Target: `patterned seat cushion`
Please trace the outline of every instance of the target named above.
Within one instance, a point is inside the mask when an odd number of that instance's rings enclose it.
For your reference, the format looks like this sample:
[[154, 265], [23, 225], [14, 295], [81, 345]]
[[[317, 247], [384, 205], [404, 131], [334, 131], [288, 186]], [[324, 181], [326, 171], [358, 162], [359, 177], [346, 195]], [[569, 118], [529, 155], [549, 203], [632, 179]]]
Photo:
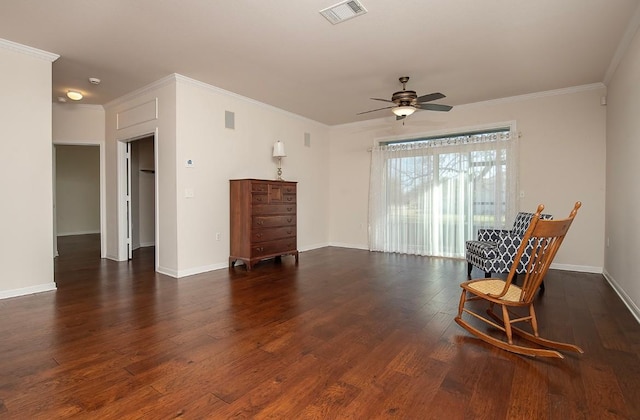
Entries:
[[485, 259], [494, 259], [497, 257], [498, 243], [496, 242], [472, 241], [466, 241], [466, 250], [467, 254], [471, 253]]

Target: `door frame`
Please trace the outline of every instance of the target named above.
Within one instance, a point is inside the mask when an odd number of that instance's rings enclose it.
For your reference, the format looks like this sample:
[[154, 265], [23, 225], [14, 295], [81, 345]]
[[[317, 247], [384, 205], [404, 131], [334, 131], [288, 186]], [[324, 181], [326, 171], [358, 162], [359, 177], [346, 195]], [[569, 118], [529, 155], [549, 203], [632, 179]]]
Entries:
[[160, 218], [159, 203], [158, 172], [158, 127], [153, 131], [127, 138], [117, 139], [117, 206], [118, 210], [117, 214], [118, 250], [118, 261], [128, 261], [128, 235], [130, 215], [129, 213], [130, 207], [127, 202], [127, 195], [129, 178], [127, 172], [127, 144], [144, 138], [153, 137], [154, 153], [154, 167], [155, 173], [154, 186], [155, 192], [154, 213], [155, 219], [154, 223], [155, 239], [155, 256], [154, 269], [158, 272], [159, 260], [159, 252], [161, 244], [159, 230], [159, 216]]

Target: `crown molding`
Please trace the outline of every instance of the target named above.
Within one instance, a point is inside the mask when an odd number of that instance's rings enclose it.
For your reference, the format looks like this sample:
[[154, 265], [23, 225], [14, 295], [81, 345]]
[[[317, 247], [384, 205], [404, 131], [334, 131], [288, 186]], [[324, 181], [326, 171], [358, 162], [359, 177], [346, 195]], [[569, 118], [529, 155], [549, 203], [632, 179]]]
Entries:
[[113, 100], [103, 105], [105, 110], [116, 106], [124, 103], [128, 101], [133, 99], [138, 96], [148, 92], [170, 84], [176, 82], [176, 78], [177, 74], [175, 73], [164, 77], [141, 88], [135, 90]]
[[54, 101], [52, 104], [54, 107], [69, 108], [81, 108], [93, 110], [98, 111], [104, 111], [104, 107], [102, 105], [96, 104], [86, 104], [66, 103], [62, 103]]
[[330, 127], [328, 125], [294, 113], [282, 109], [232, 92], [211, 85], [179, 74], [175, 74], [177, 82], [188, 84], [202, 88], [223, 95], [273, 111], [307, 122], [309, 122], [326, 127]]
[[532, 93], [484, 101], [483, 101], [455, 106], [454, 108], [461, 108], [465, 109], [480, 106], [493, 105], [517, 102], [553, 96], [565, 95], [570, 94], [606, 88], [605, 84], [601, 82], [594, 83], [558, 89]]
[[188, 77], [177, 73], [173, 73], [159, 80], [111, 101], [104, 105], [105, 109], [119, 105], [140, 95], [171, 83], [179, 83], [186, 84], [198, 87], [245, 102], [281, 113], [285, 114], [291, 117], [323, 126], [328, 127], [327, 125], [319, 122], [299, 115], [255, 100], [214, 86]]
[[[464, 109], [483, 106], [517, 102], [529, 100], [546, 97], [570, 94], [606, 88], [605, 84], [601, 82], [589, 84], [559, 89], [545, 91], [490, 100], [460, 105], [455, 105], [453, 109]], [[332, 128], [359, 127], [364, 127], [368, 125], [375, 126], [380, 123], [382, 119], [386, 119], [390, 116], [388, 116], [375, 119], [359, 121], [331, 126]]]
[[628, 52], [629, 47], [640, 27], [640, 5], [639, 3], [626, 28], [622, 38], [619, 43], [604, 77], [604, 84], [608, 86], [615, 73], [619, 64], [624, 56]]
[[59, 55], [42, 50], [0, 38], [0, 48], [6, 49], [12, 51], [21, 53], [47, 61], [52, 62], [56, 61], [60, 57]]

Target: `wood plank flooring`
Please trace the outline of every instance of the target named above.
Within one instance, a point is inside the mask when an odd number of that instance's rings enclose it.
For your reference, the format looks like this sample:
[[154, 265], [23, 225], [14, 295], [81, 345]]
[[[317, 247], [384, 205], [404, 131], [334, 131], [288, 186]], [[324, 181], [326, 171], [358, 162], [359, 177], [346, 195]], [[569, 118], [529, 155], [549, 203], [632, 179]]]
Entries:
[[239, 266], [176, 280], [153, 272], [153, 248], [138, 250], [133, 261], [120, 263], [99, 259], [99, 237], [89, 235], [59, 238], [60, 257], [56, 260], [57, 291], [0, 300], [0, 419], [52, 419], [63, 418], [116, 419], [224, 419], [228, 418], [277, 419], [640, 419], [640, 326], [600, 275], [551, 270], [546, 279], [546, 292], [535, 302], [543, 336], [576, 343], [584, 348], [584, 355], [566, 354], [565, 360], [533, 359], [498, 350], [470, 336], [454, 322], [460, 291], [458, 284], [466, 279], [465, 261], [379, 253], [331, 247], [301, 253], [298, 267], [292, 257], [258, 263], [250, 273]]

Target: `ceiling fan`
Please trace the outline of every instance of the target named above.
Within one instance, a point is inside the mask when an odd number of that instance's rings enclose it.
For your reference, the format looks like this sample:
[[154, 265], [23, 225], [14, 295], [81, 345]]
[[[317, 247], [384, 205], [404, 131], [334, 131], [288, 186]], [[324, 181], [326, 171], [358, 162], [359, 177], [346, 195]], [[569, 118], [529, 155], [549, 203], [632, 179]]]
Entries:
[[375, 98], [370, 99], [391, 103], [394, 105], [363, 112], [356, 114], [359, 115], [386, 109], [391, 109], [396, 116], [396, 120], [401, 120], [412, 114], [417, 110], [448, 111], [452, 109], [452, 106], [439, 104], [433, 104], [427, 103], [447, 97], [441, 93], [433, 93], [417, 97], [416, 91], [410, 90], [406, 90], [406, 84], [409, 79], [408, 75], [399, 78], [400, 83], [402, 83], [403, 87], [402, 91], [398, 91], [393, 94], [391, 100]]

